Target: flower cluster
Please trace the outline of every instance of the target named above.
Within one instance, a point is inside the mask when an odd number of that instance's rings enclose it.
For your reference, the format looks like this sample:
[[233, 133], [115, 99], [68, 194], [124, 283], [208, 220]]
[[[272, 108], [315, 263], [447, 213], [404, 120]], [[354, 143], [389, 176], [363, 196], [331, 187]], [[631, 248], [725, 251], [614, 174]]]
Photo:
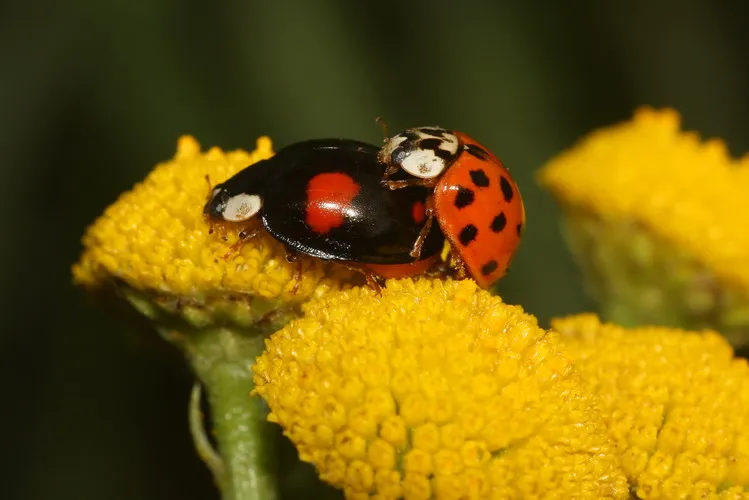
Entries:
[[557, 156], [540, 172], [539, 181], [566, 205], [584, 208], [607, 217], [618, 217], [636, 220], [678, 247], [686, 249], [697, 259], [724, 279], [749, 289], [749, 232], [745, 231], [745, 223], [749, 218], [749, 156], [739, 161], [731, 158], [724, 143], [719, 140], [701, 141], [697, 133], [680, 131], [680, 117], [674, 110], [657, 111], [646, 107], [637, 111], [632, 121], [594, 131], [575, 147]]
[[563, 335], [586, 388], [597, 395], [610, 434], [615, 441], [627, 475], [640, 498], [749, 498], [749, 366], [746, 359], [733, 357], [732, 349], [716, 331], [690, 332], [664, 327], [645, 327], [626, 329], [616, 325], [602, 323], [594, 314], [585, 314], [553, 320], [552, 327]]
[[99, 288], [112, 283], [125, 284], [131, 297], [136, 291], [138, 305], [157, 301], [159, 306], [208, 321], [220, 314], [247, 325], [288, 304], [298, 304], [325, 291], [338, 288], [352, 273], [338, 266], [334, 269], [318, 260], [304, 259], [301, 283], [295, 282], [296, 264], [287, 263], [282, 245], [263, 231], [227, 258], [231, 245], [237, 241], [238, 230], [229, 228], [225, 240], [219, 231], [213, 232], [201, 213], [212, 186], [221, 183], [242, 169], [273, 155], [270, 139], [263, 137], [257, 140], [257, 148], [252, 153], [240, 150], [225, 152], [215, 147], [203, 152], [194, 138], [186, 136], [180, 138], [175, 158], [156, 166], [146, 178], [112, 204], [88, 229], [83, 238], [84, 252], [72, 270], [77, 283], [90, 288]]
[[553, 331], [541, 330], [533, 317], [476, 287], [471, 281], [391, 280], [380, 298], [360, 289], [333, 294], [305, 305], [305, 315], [272, 336], [254, 368], [256, 392], [269, 403], [271, 421], [278, 422], [298, 448], [301, 458], [314, 464], [325, 481], [344, 489], [348, 498], [518, 498], [550, 496], [568, 498], [628, 498], [629, 491], [643, 499], [700, 498], [749, 499], [749, 367], [715, 331], [697, 333], [662, 327], [625, 328], [603, 323], [592, 313], [553, 320]]
[[556, 156], [539, 172], [538, 181], [555, 196], [563, 210], [563, 229], [568, 244], [583, 272], [587, 288], [606, 318], [622, 324], [666, 324], [688, 329], [714, 328], [720, 331], [736, 348], [749, 344], [749, 251], [749, 233], [743, 229], [749, 217], [749, 157], [733, 160], [722, 140], [701, 140], [697, 133], [681, 131], [679, 115], [675, 111], [641, 108], [631, 120], [595, 131], [568, 150]]
[[[541, 328], [533, 316], [478, 287], [473, 281], [425, 278], [389, 280], [380, 295], [367, 288], [349, 287], [353, 273], [340, 266], [306, 258], [301, 283], [295, 283], [295, 264], [287, 263], [282, 245], [262, 231], [233, 256], [224, 258], [238, 234], [211, 232], [201, 213], [209, 191], [206, 175], [214, 185], [273, 153], [268, 138], [260, 138], [255, 152], [210, 150], [203, 153], [194, 138], [182, 137], [175, 158], [156, 167], [148, 177], [108, 208], [84, 235], [84, 253], [73, 269], [76, 282], [94, 290], [115, 282], [137, 306], [179, 312], [193, 323], [221, 327], [199, 329], [191, 348], [204, 342], [221, 362], [229, 352], [232, 365], [255, 380], [254, 394], [268, 402], [270, 421], [278, 423], [297, 448], [301, 459], [315, 465], [324, 481], [342, 489], [348, 498], [592, 498], [629, 499], [709, 498], [749, 499], [749, 368], [716, 331], [692, 332], [662, 327], [623, 328], [588, 314], [554, 320], [551, 331]], [[749, 178], [749, 169], [730, 160], [719, 142], [700, 143], [694, 135], [679, 133], [676, 114], [642, 110], [631, 123], [595, 133], [574, 151], [552, 161], [540, 178], [573, 209], [595, 213], [598, 220], [632, 220], [664, 239], [734, 286], [749, 288], [749, 268], [738, 264], [749, 255], [749, 243], [740, 228], [749, 213], [749, 199], [738, 196]], [[619, 227], [615, 246], [605, 248], [601, 262], [632, 246], [640, 260], [648, 247]], [[254, 334], [271, 332], [264, 350], [247, 373], [255, 355], [236, 348]], [[275, 311], [286, 311], [260, 332], [255, 325]], [[624, 269], [625, 279], [644, 273]], [[660, 168], [642, 167], [646, 157]], [[213, 363], [198, 373], [216, 373]], [[641, 297], [641, 288], [634, 287], [631, 297]], [[735, 307], [722, 293], [720, 303]], [[162, 330], [180, 333], [171, 323]], [[200, 356], [187, 355], [197, 367]]]
[[534, 317], [478, 288], [473, 281], [419, 280], [389, 281], [381, 298], [366, 289], [347, 290], [307, 304], [304, 316], [273, 335], [254, 366], [256, 390], [270, 405], [270, 419], [280, 424], [297, 447], [302, 459], [315, 464], [324, 480], [344, 490], [348, 498], [524, 498], [552, 496], [556, 498], [627, 498], [628, 488], [615, 450], [590, 396], [580, 387], [571, 362], [563, 353], [558, 335], [539, 328]]

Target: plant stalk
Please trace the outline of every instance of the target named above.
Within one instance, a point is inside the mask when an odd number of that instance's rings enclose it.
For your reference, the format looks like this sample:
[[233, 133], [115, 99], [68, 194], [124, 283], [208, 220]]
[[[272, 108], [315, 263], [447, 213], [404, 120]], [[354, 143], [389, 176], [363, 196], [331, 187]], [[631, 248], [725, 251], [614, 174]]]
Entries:
[[222, 500], [274, 500], [278, 498], [275, 444], [275, 434], [271, 424], [266, 420], [267, 410], [259, 397], [250, 396], [253, 386], [251, 366], [264, 347], [264, 335], [248, 335], [224, 328], [193, 333], [181, 339], [189, 360], [204, 389], [210, 409], [212, 427], [211, 432], [217, 443], [218, 455], [207, 447], [209, 442], [204, 436], [196, 435], [195, 412], [191, 407], [191, 428], [198, 453], [212, 472], [222, 495]]

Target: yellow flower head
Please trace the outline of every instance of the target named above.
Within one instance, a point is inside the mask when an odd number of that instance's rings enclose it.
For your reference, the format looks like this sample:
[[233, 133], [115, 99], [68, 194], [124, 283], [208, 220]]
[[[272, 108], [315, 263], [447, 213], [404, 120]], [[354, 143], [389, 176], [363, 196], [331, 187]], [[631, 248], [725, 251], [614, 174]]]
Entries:
[[734, 358], [732, 349], [718, 333], [710, 331], [696, 333], [662, 327], [623, 328], [612, 324], [602, 324], [596, 316], [587, 314], [554, 320], [551, 326], [563, 335], [587, 388], [598, 395], [610, 434], [616, 441], [624, 468], [640, 499], [698, 498], [749, 499], [749, 367], [745, 359]]
[[667, 241], [684, 250], [725, 281], [749, 289], [749, 234], [746, 230], [746, 222], [749, 218], [749, 157], [738, 161], [731, 158], [724, 143], [718, 140], [701, 141], [697, 133], [680, 131], [680, 116], [671, 109], [659, 111], [643, 107], [635, 113], [633, 120], [596, 131], [569, 150], [552, 159], [540, 173], [538, 181], [555, 195], [566, 208], [588, 210], [604, 218], [630, 220], [642, 225]]
[[358, 288], [334, 293], [305, 305], [305, 315], [266, 339], [266, 350], [254, 365], [256, 392], [268, 402], [271, 420], [280, 423], [303, 459], [315, 465], [324, 481], [343, 489], [348, 498], [456, 499], [461, 498], [627, 498], [628, 488], [604, 427], [586, 392], [582, 391], [569, 359], [562, 354], [558, 335], [539, 328], [535, 318], [480, 289], [471, 281], [444, 281], [425, 279], [389, 280], [380, 298], [368, 289]]
[[[74, 280], [79, 284], [96, 288], [114, 281], [124, 284], [136, 291], [158, 294], [161, 298], [178, 297], [182, 309], [194, 301], [202, 306], [213, 302], [222, 303], [227, 313], [236, 317], [244, 313], [242, 301], [249, 297], [256, 299], [250, 321], [268, 312], [270, 301], [300, 302], [325, 290], [338, 287], [339, 282], [325, 277], [332, 276], [328, 266], [314, 259], [305, 259], [301, 284], [295, 281], [296, 264], [287, 263], [282, 245], [264, 232], [246, 242], [240, 251], [228, 258], [223, 258], [237, 239], [237, 230], [228, 231], [228, 241], [224, 241], [220, 230], [209, 234], [209, 225], [201, 214], [210, 192], [206, 176], [213, 185], [221, 183], [245, 167], [273, 155], [270, 139], [264, 137], [257, 140], [257, 149], [250, 153], [241, 150], [226, 152], [215, 147], [203, 153], [193, 137], [185, 136], [179, 139], [176, 155], [171, 160], [157, 166], [146, 179], [124, 194], [101, 215], [83, 237], [84, 253], [73, 269]], [[348, 271], [340, 271], [342, 276], [349, 275]]]

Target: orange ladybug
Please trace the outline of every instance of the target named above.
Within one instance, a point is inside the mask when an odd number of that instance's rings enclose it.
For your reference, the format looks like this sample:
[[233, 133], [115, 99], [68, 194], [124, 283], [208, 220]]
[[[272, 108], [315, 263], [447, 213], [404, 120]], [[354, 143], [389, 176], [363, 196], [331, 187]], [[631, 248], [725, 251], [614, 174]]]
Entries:
[[525, 209], [519, 189], [508, 170], [494, 154], [466, 134], [437, 127], [421, 127], [406, 130], [388, 139], [378, 153], [378, 160], [386, 166], [381, 184], [392, 190], [418, 185], [432, 188], [426, 202], [426, 219], [411, 251], [411, 256], [417, 259], [435, 218], [452, 247], [454, 257], [462, 274], [466, 272], [483, 288], [489, 288], [505, 274], [520, 242], [525, 223]]

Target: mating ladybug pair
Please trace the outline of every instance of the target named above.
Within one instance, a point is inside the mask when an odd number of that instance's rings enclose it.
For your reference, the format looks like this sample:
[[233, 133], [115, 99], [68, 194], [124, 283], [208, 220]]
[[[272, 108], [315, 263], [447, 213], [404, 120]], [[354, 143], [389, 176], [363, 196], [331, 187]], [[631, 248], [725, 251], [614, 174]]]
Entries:
[[519, 244], [525, 220], [524, 206], [517, 186], [501, 161], [480, 144], [463, 133], [435, 127], [424, 127], [406, 130], [386, 140], [382, 148], [353, 140], [323, 139], [300, 142], [281, 149], [272, 158], [253, 164], [213, 189], [203, 212], [212, 223], [239, 225], [240, 243], [263, 228], [285, 245], [290, 256], [299, 253], [322, 259], [339, 261], [364, 273], [370, 285], [377, 286], [377, 278], [399, 278], [425, 273], [436, 264], [447, 237], [460, 274], [468, 273], [481, 287], [488, 288], [503, 276]]

